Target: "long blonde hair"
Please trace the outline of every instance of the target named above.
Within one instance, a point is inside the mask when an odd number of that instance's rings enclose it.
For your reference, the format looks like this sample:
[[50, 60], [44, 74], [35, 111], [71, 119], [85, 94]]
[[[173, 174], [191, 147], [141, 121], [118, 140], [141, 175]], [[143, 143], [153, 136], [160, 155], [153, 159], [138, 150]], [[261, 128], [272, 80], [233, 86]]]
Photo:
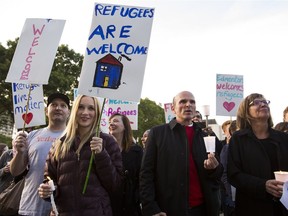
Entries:
[[[89, 96], [82, 95], [78, 95], [73, 104], [70, 117], [66, 128], [64, 132], [64, 140], [62, 139], [57, 140], [55, 144], [55, 159], [59, 161], [59, 158], [63, 158], [69, 151], [70, 150], [75, 139], [77, 135], [77, 130], [78, 126], [77, 117], [76, 117], [80, 102], [83, 97], [89, 97]], [[96, 131], [97, 123], [100, 116], [100, 109], [98, 99], [94, 97], [91, 97], [93, 99], [94, 103], [95, 111], [96, 113], [94, 121], [90, 131], [82, 137], [77, 152], [79, 153], [82, 147]]]

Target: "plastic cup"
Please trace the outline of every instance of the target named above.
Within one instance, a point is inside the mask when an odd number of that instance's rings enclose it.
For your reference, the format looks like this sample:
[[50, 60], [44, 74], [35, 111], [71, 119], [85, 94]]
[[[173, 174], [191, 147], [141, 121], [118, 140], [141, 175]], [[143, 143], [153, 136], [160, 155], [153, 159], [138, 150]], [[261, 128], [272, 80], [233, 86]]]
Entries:
[[204, 137], [204, 139], [206, 150], [208, 153], [213, 152], [215, 152], [215, 136], [206, 136], [208, 137]]
[[275, 178], [276, 180], [284, 182], [288, 181], [288, 172], [286, 171], [276, 171], [274, 172]]

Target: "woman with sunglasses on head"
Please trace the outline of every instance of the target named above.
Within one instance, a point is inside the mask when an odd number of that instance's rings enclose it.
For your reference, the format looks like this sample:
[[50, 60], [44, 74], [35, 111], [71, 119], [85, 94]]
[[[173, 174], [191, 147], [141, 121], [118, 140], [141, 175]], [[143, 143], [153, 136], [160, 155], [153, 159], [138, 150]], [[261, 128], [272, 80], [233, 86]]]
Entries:
[[237, 125], [239, 130], [233, 133], [229, 146], [228, 161], [228, 180], [236, 189], [235, 212], [237, 216], [284, 216], [288, 215], [288, 211], [279, 200], [283, 192], [283, 182], [275, 180], [274, 171], [288, 171], [288, 135], [280, 132], [273, 129], [273, 123], [269, 106], [270, 101], [266, 100], [262, 94], [254, 93], [246, 97], [240, 104], [237, 113]]

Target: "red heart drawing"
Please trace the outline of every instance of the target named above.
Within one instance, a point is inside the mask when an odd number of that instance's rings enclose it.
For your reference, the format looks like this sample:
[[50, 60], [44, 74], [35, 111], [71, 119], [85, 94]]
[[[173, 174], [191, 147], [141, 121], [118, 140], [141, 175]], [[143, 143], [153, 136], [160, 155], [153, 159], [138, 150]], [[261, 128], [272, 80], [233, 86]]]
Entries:
[[223, 107], [229, 112], [235, 107], [235, 103], [233, 102], [228, 103], [228, 102], [225, 101], [223, 104]]
[[[23, 121], [24, 120], [26, 124], [29, 124], [31, 121], [33, 117], [33, 114], [31, 113], [27, 113], [27, 117], [26, 114], [23, 114], [22, 117]], [[26, 120], [25, 118], [26, 115]]]

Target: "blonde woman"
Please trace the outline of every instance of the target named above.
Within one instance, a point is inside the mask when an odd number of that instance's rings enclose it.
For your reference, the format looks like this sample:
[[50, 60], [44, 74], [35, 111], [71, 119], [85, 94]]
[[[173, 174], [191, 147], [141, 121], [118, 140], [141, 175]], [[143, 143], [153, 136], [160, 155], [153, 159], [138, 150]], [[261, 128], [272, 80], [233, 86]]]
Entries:
[[[63, 136], [50, 151], [46, 163], [44, 178], [51, 178], [56, 186], [55, 201], [59, 215], [81, 215], [90, 216], [95, 215], [99, 216], [103, 215], [107, 216], [112, 215], [112, 209], [109, 195], [119, 187], [121, 183], [122, 161], [120, 150], [114, 138], [110, 135], [104, 133], [100, 133], [100, 137], [96, 137], [95, 134], [97, 123], [100, 116], [98, 99], [92, 97], [79, 95], [74, 102], [72, 109], [70, 118]], [[45, 199], [49, 197], [52, 192], [50, 186], [46, 183], [39, 186], [39, 196]], [[91, 154], [94, 154], [94, 160], [85, 194], [82, 193], [88, 169]]]

